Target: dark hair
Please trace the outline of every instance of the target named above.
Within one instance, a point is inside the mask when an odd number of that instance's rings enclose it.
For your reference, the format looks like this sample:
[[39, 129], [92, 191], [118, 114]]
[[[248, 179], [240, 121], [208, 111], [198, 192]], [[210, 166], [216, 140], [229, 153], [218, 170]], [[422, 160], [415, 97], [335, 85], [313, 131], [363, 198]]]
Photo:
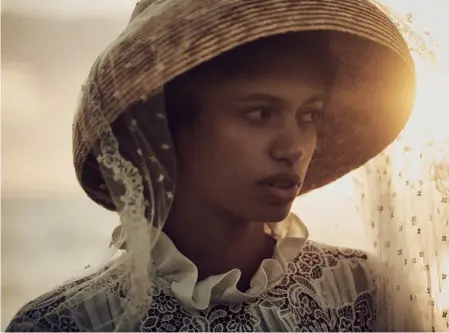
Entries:
[[165, 86], [165, 100], [168, 123], [173, 137], [176, 138], [185, 127], [193, 123], [200, 109], [195, 100], [196, 92], [193, 83], [214, 79], [221, 78], [238, 74], [252, 64], [248, 60], [248, 54], [253, 54], [259, 50], [264, 50], [269, 52], [281, 49], [288, 49], [313, 59], [317, 62], [327, 85], [330, 88], [333, 84], [336, 72], [336, 60], [329, 48], [329, 39], [327, 31], [315, 31], [311, 32], [303, 32], [289, 33], [262, 38], [233, 49], [198, 66], [168, 82]]

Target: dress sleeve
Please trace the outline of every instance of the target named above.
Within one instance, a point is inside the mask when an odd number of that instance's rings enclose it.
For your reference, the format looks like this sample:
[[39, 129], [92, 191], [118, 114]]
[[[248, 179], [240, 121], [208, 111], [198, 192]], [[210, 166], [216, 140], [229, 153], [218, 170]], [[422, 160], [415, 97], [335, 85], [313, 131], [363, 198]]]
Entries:
[[58, 331], [62, 332], [62, 329], [55, 330], [55, 325], [46, 326], [40, 319], [36, 319], [42, 316], [41, 314], [30, 311], [24, 312], [19, 311], [13, 318], [8, 325], [5, 332], [54, 332]]
[[75, 321], [74, 314], [69, 308], [61, 306], [64, 302], [65, 298], [57, 293], [48, 293], [27, 304], [19, 310], [8, 325], [5, 331], [8, 332], [80, 332], [81, 330]]

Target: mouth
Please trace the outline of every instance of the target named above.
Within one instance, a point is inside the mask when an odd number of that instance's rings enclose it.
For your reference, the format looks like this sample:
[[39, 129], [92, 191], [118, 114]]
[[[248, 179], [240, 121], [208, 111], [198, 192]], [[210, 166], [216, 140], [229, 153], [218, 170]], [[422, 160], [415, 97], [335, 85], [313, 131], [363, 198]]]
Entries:
[[269, 185], [277, 188], [284, 189], [290, 189], [294, 187], [298, 187], [299, 185], [299, 184], [292, 182], [276, 182], [272, 183], [268, 183], [265, 185]]
[[296, 197], [301, 187], [302, 182], [300, 177], [295, 174], [291, 174], [279, 173], [262, 179], [259, 183], [264, 186], [265, 189], [272, 198], [283, 203], [288, 203], [293, 201]]

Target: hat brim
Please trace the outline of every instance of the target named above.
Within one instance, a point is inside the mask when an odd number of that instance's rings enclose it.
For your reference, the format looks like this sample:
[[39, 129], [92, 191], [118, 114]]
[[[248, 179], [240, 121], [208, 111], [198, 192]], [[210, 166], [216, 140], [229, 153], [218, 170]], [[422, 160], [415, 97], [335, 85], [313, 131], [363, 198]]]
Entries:
[[102, 112], [107, 122], [112, 123], [129, 107], [143, 98], [149, 98], [166, 83], [182, 73], [233, 48], [261, 38], [291, 32], [330, 31], [330, 51], [340, 62], [333, 88], [324, 117], [318, 152], [312, 160], [301, 193], [305, 193], [330, 183], [362, 165], [385, 149], [398, 135], [407, 123], [413, 107], [416, 83], [413, 61], [406, 43], [394, 23], [381, 11], [368, 0], [327, 0], [305, 1], [274, 0], [238, 1], [223, 1], [209, 2], [192, 0], [174, 1], [140, 4], [147, 7], [136, 8], [137, 13], [124, 32], [97, 60], [92, 68], [74, 123], [74, 161], [78, 179], [89, 196], [107, 208], [113, 209], [113, 202], [105, 202], [107, 195], [100, 193], [101, 175], [94, 175], [92, 149], [100, 137], [101, 131], [93, 114], [93, 104], [101, 105]]

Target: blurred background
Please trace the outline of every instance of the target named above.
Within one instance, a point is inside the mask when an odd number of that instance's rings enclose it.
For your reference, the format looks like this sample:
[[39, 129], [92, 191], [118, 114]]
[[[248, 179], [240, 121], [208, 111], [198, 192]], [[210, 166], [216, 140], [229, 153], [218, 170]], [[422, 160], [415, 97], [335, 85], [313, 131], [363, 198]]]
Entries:
[[95, 58], [123, 29], [135, 4], [135, 0], [63, 1], [13, 1], [2, 1], [1, 26], [2, 66], [1, 70], [2, 88], [2, 117], [1, 121], [2, 163], [1, 264], [2, 268], [1, 313], [1, 329], [4, 330], [8, 322], [20, 306], [73, 276], [82, 272], [84, 267], [101, 258], [108, 247], [111, 233], [118, 221], [118, 217], [97, 206], [89, 200], [78, 185], [72, 164], [71, 128], [73, 116], [81, 86]]
[[[87, 266], [101, 260], [107, 251], [112, 231], [118, 222], [118, 216], [99, 207], [89, 200], [77, 184], [72, 163], [71, 128], [73, 115], [81, 86], [95, 57], [124, 29], [136, 0], [1, 0], [1, 94], [1, 163], [2, 181], [1, 204], [1, 326], [2, 331], [15, 312], [26, 302], [79, 273]], [[306, 222], [314, 239], [339, 245], [362, 247], [366, 243], [364, 222], [348, 224], [344, 221], [362, 221], [355, 206], [354, 174], [296, 201], [294, 209]], [[416, 23], [424, 30], [430, 30], [436, 39], [448, 41], [449, 0], [393, 0], [385, 2], [402, 13], [409, 11], [416, 13]]]

